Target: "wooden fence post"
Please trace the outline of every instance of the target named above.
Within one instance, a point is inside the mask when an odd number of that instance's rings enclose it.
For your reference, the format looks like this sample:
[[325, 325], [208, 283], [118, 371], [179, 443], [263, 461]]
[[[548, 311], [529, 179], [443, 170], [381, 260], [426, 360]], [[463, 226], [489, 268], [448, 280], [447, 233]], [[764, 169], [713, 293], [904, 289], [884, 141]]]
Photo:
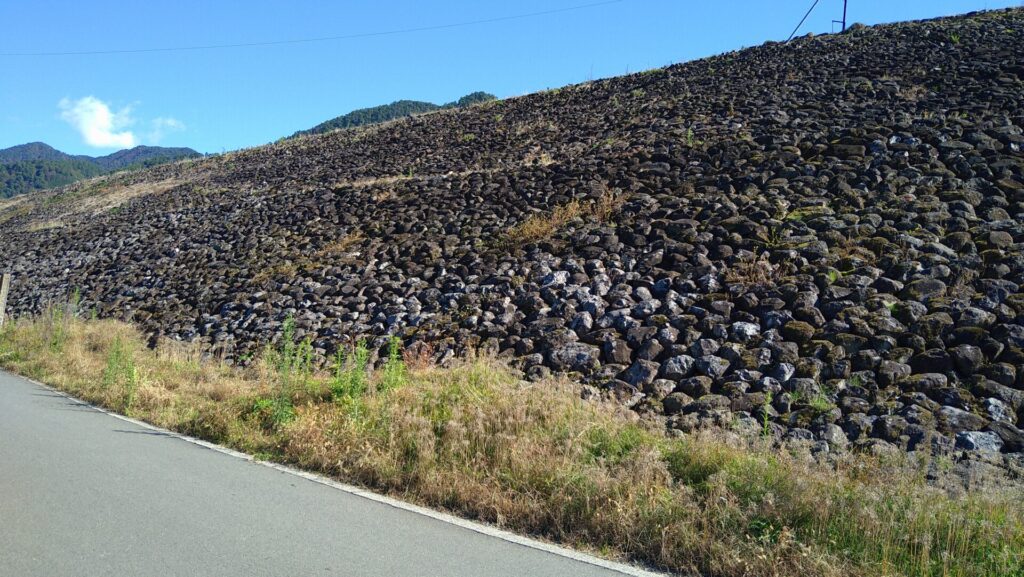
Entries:
[[0, 327], [4, 324], [7, 299], [9, 291], [11, 274], [7, 273], [3, 273], [0, 282]]

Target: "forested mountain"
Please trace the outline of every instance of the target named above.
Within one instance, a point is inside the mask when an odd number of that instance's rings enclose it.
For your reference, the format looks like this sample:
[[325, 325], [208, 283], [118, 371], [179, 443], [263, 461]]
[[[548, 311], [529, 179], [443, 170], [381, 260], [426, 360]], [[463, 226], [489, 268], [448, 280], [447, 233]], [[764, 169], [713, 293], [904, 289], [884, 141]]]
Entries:
[[442, 109], [459, 108], [497, 99], [494, 95], [478, 91], [465, 96], [455, 101], [440, 105], [423, 101], [401, 100], [390, 104], [356, 110], [322, 123], [310, 129], [296, 132], [292, 137], [303, 135], [324, 133], [335, 129], [348, 128], [381, 123], [403, 117]]
[[0, 164], [0, 198], [6, 198], [29, 191], [46, 189], [64, 185], [83, 179], [103, 174], [105, 170], [89, 160], [70, 158], [61, 160], [24, 160]]
[[0, 150], [0, 198], [6, 198], [27, 192], [51, 188], [122, 169], [147, 167], [184, 158], [202, 156], [191, 148], [174, 148], [139, 146], [98, 157], [82, 155], [69, 155], [41, 142], [33, 142]]
[[[22, 161], [65, 160], [77, 157], [62, 152], [42, 142], [32, 142], [0, 150], [0, 163], [8, 163]], [[89, 159], [89, 157], [79, 156], [80, 159]]]
[[96, 164], [109, 171], [131, 167], [135, 168], [146, 167], [183, 158], [201, 156], [198, 152], [190, 148], [174, 148], [147, 146], [137, 146], [133, 148], [118, 151], [109, 155], [94, 158]]

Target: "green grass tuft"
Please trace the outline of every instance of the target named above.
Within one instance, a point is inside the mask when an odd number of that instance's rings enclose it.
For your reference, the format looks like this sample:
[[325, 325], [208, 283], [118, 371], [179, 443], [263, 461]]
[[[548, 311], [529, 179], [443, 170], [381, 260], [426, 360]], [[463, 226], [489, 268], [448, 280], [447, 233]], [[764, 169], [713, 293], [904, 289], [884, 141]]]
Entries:
[[823, 465], [803, 454], [771, 449], [769, 443], [710, 433], [673, 437], [613, 404], [580, 400], [577, 388], [564, 380], [525, 384], [500, 363], [484, 359], [462, 361], [449, 368], [404, 366], [398, 340], [392, 340], [382, 367], [372, 371], [365, 342], [337, 355], [330, 373], [314, 371], [308, 347], [289, 321], [278, 344], [244, 368], [228, 367], [164, 343], [155, 350], [146, 349], [144, 337], [123, 322], [85, 320], [72, 315], [65, 320], [66, 338], [59, 352], [52, 347], [49, 317], [16, 320], [0, 330], [0, 366], [44, 381], [77, 396], [162, 426], [433, 506], [523, 532], [684, 573], [724, 577], [763, 575], [775, 577], [903, 576], [912, 577], [1019, 577], [1024, 574], [1024, 491], [1018, 486], [980, 488], [956, 497], [926, 482], [926, 468], [916, 461], [853, 455], [839, 457], [835, 467]]

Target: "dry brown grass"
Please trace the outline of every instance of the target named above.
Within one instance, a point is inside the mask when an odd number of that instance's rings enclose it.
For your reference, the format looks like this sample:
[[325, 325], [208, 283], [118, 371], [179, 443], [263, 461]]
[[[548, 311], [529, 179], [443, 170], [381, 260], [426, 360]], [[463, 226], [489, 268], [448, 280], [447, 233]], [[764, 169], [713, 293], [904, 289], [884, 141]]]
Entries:
[[621, 194], [606, 193], [592, 203], [586, 204], [577, 200], [573, 200], [556, 208], [547, 214], [533, 215], [511, 228], [506, 234], [501, 244], [511, 247], [547, 240], [552, 238], [572, 221], [578, 218], [591, 218], [600, 223], [609, 222], [621, 209], [627, 198]]
[[0, 201], [0, 224], [3, 224], [17, 217], [28, 214], [33, 210], [33, 206], [27, 202], [27, 198], [24, 194], [13, 198]]
[[[203, 360], [200, 349], [163, 343], [157, 351], [145, 349], [141, 335], [128, 325], [110, 321], [83, 321], [62, 314], [8, 324], [0, 336], [0, 366], [37, 378], [80, 397], [169, 428], [512, 529], [686, 573], [720, 577], [886, 576], [957, 577], [1021, 576], [1024, 572], [1024, 497], [1019, 488], [984, 490], [957, 499], [925, 483], [923, 469], [911, 462], [850, 456], [831, 469], [801, 453], [777, 452], [760, 443], [714, 433], [673, 439], [616, 405], [581, 401], [573, 384], [562, 379], [527, 385], [494, 360], [467, 360], [445, 370], [424, 363], [384, 389], [375, 376], [365, 392], [330, 397], [330, 376], [314, 376], [303, 385], [283, 390], [280, 372], [264, 361], [242, 370]], [[282, 390], [294, 411], [287, 420], [268, 419], [267, 406]], [[110, 378], [113, 366], [126, 378]]]
[[262, 269], [252, 278], [255, 283], [262, 283], [275, 278], [291, 278], [301, 273], [305, 273], [337, 263], [351, 262], [352, 250], [366, 240], [366, 236], [360, 231], [354, 231], [326, 244], [323, 248], [307, 256], [301, 256], [295, 259]]
[[94, 215], [109, 211], [124, 204], [133, 199], [146, 195], [156, 195], [167, 191], [185, 182], [174, 178], [155, 182], [146, 182], [130, 184], [112, 183], [108, 186], [99, 187], [67, 203], [64, 215], [87, 214]]
[[533, 148], [524, 156], [523, 163], [524, 166], [531, 166], [535, 165], [542, 166], [549, 166], [555, 163], [555, 161], [551, 154], [544, 150], [538, 145]]
[[605, 193], [595, 203], [593, 209], [593, 215], [596, 220], [601, 223], [609, 222], [614, 216], [618, 214], [624, 205], [627, 199], [626, 194], [616, 193]]
[[418, 341], [402, 352], [403, 361], [410, 370], [417, 371], [433, 368], [433, 361], [435, 354], [434, 346], [431, 343], [423, 341]]
[[171, 178], [153, 182], [123, 183], [124, 175], [120, 173], [81, 181], [49, 191], [28, 194], [0, 203], [0, 224], [16, 217], [34, 212], [39, 215], [26, 221], [20, 230], [27, 232], [37, 232], [65, 226], [65, 222], [81, 216], [94, 216], [114, 210], [133, 199], [143, 196], [160, 194], [184, 183], [181, 179]]
[[357, 230], [349, 233], [335, 240], [328, 243], [319, 251], [315, 254], [314, 258], [326, 258], [341, 255], [351, 251], [354, 248], [366, 240], [365, 234], [361, 231]]
[[522, 222], [510, 229], [507, 234], [507, 240], [512, 244], [521, 244], [532, 243], [552, 238], [556, 232], [563, 228], [572, 220], [581, 216], [583, 212], [582, 204], [576, 199], [566, 204], [557, 207], [548, 214], [530, 216]]
[[769, 252], [764, 252], [752, 258], [740, 260], [725, 271], [724, 277], [726, 282], [754, 286], [774, 286], [780, 275], [779, 267], [769, 261]]
[[38, 221], [33, 223], [27, 227], [26, 232], [36, 232], [64, 227], [64, 223], [57, 219], [48, 219], [50, 220]]
[[918, 84], [914, 84], [900, 89], [897, 92], [897, 96], [904, 100], [911, 102], [918, 102], [927, 96], [928, 91], [926, 87]]
[[25, 203], [26, 201], [26, 195], [19, 195], [11, 198], [4, 198], [0, 199], [0, 214]]
[[299, 267], [295, 262], [287, 261], [275, 265], [263, 268], [254, 275], [252, 279], [254, 283], [259, 284], [266, 282], [273, 279], [283, 279], [295, 277], [299, 272]]

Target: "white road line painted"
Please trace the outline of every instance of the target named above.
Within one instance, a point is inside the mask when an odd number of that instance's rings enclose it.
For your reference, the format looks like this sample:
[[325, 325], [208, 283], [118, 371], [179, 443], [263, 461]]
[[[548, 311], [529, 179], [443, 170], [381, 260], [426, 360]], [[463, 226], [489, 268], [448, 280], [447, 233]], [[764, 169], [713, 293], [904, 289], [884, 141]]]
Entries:
[[267, 467], [351, 494], [368, 500], [427, 517], [505, 541], [614, 571], [634, 577], [665, 577], [669, 575], [627, 564], [607, 560], [564, 547], [516, 534], [496, 527], [409, 503], [352, 485], [340, 482], [318, 474], [267, 461], [258, 460], [247, 454], [223, 446], [159, 427], [142, 421], [125, 416], [82, 400], [39, 381], [10, 373], [17, 377], [37, 385], [78, 404], [128, 423], [259, 465]]

